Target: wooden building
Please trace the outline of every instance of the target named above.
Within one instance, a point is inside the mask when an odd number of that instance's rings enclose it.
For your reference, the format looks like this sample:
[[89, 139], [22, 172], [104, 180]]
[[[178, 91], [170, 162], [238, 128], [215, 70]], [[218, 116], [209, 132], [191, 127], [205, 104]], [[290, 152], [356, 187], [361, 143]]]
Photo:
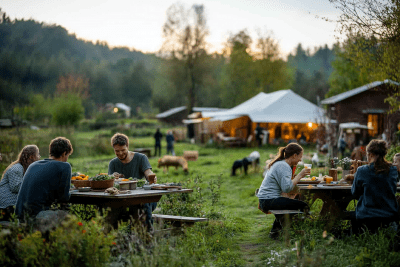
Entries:
[[336, 122], [332, 125], [338, 133], [340, 125], [346, 123], [357, 123], [369, 129], [349, 129], [346, 131], [353, 140], [350, 141], [353, 147], [358, 145], [360, 141], [367, 142], [372, 138], [381, 138], [383, 133], [387, 136], [387, 140], [391, 141], [395, 136], [400, 119], [399, 112], [392, 114], [388, 114], [390, 107], [385, 100], [389, 95], [393, 95], [396, 89], [400, 84], [390, 80], [377, 81], [331, 97], [320, 102], [327, 106], [327, 115], [331, 120]]

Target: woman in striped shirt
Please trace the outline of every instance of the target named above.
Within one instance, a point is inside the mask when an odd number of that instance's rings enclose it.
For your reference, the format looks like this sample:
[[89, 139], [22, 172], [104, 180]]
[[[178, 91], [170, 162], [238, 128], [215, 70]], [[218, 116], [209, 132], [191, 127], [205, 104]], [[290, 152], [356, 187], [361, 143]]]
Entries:
[[13, 162], [7, 167], [3, 173], [0, 183], [0, 220], [9, 220], [14, 212], [14, 207], [16, 203], [19, 190], [23, 180], [23, 177], [30, 164], [40, 159], [39, 148], [35, 145], [26, 145], [19, 154], [17, 160]]

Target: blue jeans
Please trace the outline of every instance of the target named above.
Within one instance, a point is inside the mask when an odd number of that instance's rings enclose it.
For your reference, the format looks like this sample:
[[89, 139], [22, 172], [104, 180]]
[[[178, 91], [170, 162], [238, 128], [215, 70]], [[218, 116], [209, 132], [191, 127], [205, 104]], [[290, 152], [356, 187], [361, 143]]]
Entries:
[[[270, 210], [299, 210], [304, 211], [305, 209], [309, 210], [308, 204], [302, 201], [288, 198], [284, 197], [277, 197], [279, 198], [269, 199], [259, 199], [259, 203], [260, 207], [264, 212], [268, 212]], [[283, 215], [276, 215], [276, 218], [274, 222], [272, 227], [271, 232], [275, 232], [280, 230], [282, 229], [282, 225]]]
[[146, 214], [146, 220], [145, 220], [147, 228], [150, 230], [152, 229], [153, 222], [152, 213], [156, 208], [157, 206], [157, 202], [153, 202], [151, 203], [146, 203], [145, 202], [144, 207]]

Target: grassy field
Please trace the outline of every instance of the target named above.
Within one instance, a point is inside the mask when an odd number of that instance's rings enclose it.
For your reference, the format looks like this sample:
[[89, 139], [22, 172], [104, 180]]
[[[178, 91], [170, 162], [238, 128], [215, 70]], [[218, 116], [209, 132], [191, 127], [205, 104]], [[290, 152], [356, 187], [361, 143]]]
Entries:
[[[131, 249], [139, 246], [136, 239], [128, 239], [123, 227], [114, 233], [116, 246], [111, 248], [111, 255], [105, 265], [122, 266], [131, 266], [133, 262], [140, 262], [140, 266], [336, 266], [397, 266], [400, 261], [400, 253], [392, 252], [398, 241], [393, 240], [393, 235], [383, 232], [378, 235], [365, 234], [358, 238], [337, 235], [346, 227], [346, 223], [336, 223], [332, 226], [316, 215], [321, 207], [321, 203], [317, 201], [312, 207], [313, 216], [295, 223], [289, 232], [282, 236], [281, 240], [273, 240], [268, 237], [274, 219], [274, 215], [266, 215], [257, 209], [258, 201], [254, 194], [255, 189], [259, 187], [262, 181], [262, 167], [271, 154], [276, 154], [277, 147], [268, 146], [261, 148], [221, 148], [211, 145], [207, 146], [185, 143], [175, 143], [175, 151], [178, 156], [189, 150], [197, 150], [199, 154], [198, 161], [189, 161], [189, 173], [185, 174], [181, 169], [170, 168], [168, 173], [157, 167], [158, 156], [149, 159], [159, 183], [170, 182], [180, 182], [185, 186], [192, 188], [194, 192], [185, 197], [175, 196], [163, 196], [155, 212], [174, 215], [203, 216], [210, 218], [210, 222], [197, 224], [193, 227], [185, 229], [178, 237], [153, 238], [150, 249]], [[84, 133], [74, 132], [73, 136], [78, 153], [72, 155], [69, 160], [74, 171], [82, 172], [92, 176], [100, 172], [107, 172], [108, 163], [114, 156], [109, 141], [110, 132], [105, 131]], [[230, 176], [232, 163], [247, 156], [256, 149], [261, 155], [261, 169], [256, 173], [251, 167], [247, 176], [240, 172], [235, 176]], [[142, 147], [153, 147], [154, 140], [150, 137], [131, 138], [130, 149]], [[103, 155], [94, 155], [87, 150], [96, 147], [90, 145], [96, 138], [102, 141], [96, 145], [102, 147]], [[311, 175], [327, 174], [327, 168], [314, 168]], [[305, 163], [309, 161], [308, 157], [314, 152], [312, 147], [305, 147]], [[163, 141], [162, 154], [167, 152]]]

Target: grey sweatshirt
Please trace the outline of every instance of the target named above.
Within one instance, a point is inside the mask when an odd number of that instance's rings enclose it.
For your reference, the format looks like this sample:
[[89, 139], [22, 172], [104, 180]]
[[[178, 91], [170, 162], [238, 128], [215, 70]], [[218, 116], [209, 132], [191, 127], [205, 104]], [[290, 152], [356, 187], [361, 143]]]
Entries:
[[285, 160], [283, 160], [274, 163], [267, 172], [265, 177], [259, 189], [258, 195], [257, 195], [259, 199], [272, 199], [276, 198], [281, 197], [281, 193], [283, 192], [287, 193], [293, 190], [294, 186], [291, 179], [292, 175], [292, 170]]

